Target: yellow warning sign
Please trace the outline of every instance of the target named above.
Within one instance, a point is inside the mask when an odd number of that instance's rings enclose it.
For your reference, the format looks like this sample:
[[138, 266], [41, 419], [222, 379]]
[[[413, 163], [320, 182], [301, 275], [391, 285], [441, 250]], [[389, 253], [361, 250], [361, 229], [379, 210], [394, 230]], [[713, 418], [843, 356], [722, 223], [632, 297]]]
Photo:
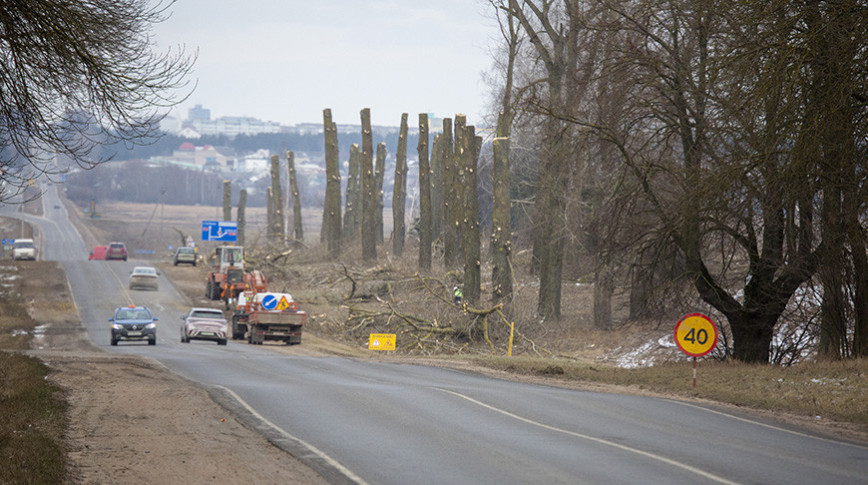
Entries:
[[289, 308], [290, 304], [286, 296], [282, 296], [276, 307], [277, 310], [281, 310], [281, 311], [285, 310]]
[[369, 349], [373, 350], [394, 351], [396, 346], [396, 334], [370, 334]]

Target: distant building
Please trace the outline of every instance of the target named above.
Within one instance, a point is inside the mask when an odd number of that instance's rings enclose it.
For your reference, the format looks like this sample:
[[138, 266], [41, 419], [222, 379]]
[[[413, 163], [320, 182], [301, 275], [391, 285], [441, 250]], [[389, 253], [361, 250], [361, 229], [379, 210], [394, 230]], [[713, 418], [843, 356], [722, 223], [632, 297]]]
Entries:
[[184, 142], [178, 149], [174, 151], [170, 159], [186, 166], [193, 166], [207, 170], [224, 171], [230, 168], [230, 160], [224, 155], [218, 152], [214, 147], [207, 145], [200, 147], [196, 147], [190, 142]]
[[201, 104], [198, 104], [188, 110], [188, 121], [210, 121], [210, 109], [203, 108]]

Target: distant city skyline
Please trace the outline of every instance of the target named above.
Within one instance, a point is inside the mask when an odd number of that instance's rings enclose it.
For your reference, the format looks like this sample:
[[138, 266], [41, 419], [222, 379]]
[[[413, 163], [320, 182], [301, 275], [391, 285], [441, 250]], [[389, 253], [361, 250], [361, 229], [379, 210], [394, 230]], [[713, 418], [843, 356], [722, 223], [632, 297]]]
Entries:
[[410, 126], [416, 125], [419, 113], [432, 113], [439, 117], [465, 113], [470, 123], [481, 124], [490, 95], [481, 75], [493, 65], [488, 48], [498, 34], [489, 4], [483, 0], [370, 0], [362, 3], [354, 0], [246, 0], [179, 0], [170, 8], [171, 17], [154, 29], [154, 40], [161, 51], [183, 45], [189, 53], [199, 52], [190, 83], [199, 83], [195, 91], [171, 113], [183, 121], [196, 103], [210, 109], [212, 119], [223, 117], [249, 117], [288, 125], [322, 122], [322, 109], [331, 107], [335, 122], [342, 124], [359, 124], [359, 110], [370, 107], [373, 125], [398, 126], [402, 112], [408, 112]]

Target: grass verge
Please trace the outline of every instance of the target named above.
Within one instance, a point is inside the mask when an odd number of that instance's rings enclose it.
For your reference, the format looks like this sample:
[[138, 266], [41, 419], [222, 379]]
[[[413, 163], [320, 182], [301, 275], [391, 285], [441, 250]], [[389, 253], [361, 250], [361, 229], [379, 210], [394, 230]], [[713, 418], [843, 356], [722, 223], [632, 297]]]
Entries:
[[0, 350], [0, 384], [0, 483], [60, 483], [65, 480], [67, 471], [66, 451], [63, 438], [68, 422], [67, 406], [60, 388], [48, 381], [49, 368], [36, 359], [9, 351], [28, 349], [36, 322], [30, 318], [25, 309], [13, 296], [16, 292], [8, 292], [0, 296]]
[[66, 477], [67, 463], [63, 437], [68, 421], [66, 405], [60, 388], [48, 382], [47, 377], [49, 370], [45, 365], [33, 358], [14, 353], [0, 352], [0, 483], [62, 483]]

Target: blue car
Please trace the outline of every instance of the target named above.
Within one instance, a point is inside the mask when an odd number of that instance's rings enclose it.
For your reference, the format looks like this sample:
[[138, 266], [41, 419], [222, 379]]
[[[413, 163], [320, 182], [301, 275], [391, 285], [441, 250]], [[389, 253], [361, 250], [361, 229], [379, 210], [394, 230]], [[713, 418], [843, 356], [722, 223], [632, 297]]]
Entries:
[[115, 347], [120, 340], [147, 340], [149, 345], [156, 345], [156, 321], [159, 319], [153, 315], [147, 307], [130, 305], [126, 307], [118, 307], [115, 311], [114, 316], [108, 320], [111, 324], [111, 345]]

